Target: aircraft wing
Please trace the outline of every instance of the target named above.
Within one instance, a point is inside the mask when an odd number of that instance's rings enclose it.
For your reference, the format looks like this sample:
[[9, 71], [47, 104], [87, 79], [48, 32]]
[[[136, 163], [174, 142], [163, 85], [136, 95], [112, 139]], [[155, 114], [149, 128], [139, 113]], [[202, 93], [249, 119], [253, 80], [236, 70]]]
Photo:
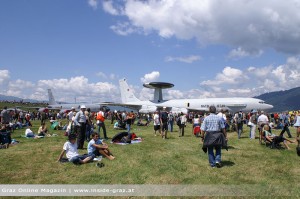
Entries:
[[142, 107], [142, 105], [130, 104], [120, 103], [108, 102], [104, 102], [99, 104], [102, 104], [100, 105], [111, 106], [119, 106], [128, 108], [136, 110], [140, 110]]

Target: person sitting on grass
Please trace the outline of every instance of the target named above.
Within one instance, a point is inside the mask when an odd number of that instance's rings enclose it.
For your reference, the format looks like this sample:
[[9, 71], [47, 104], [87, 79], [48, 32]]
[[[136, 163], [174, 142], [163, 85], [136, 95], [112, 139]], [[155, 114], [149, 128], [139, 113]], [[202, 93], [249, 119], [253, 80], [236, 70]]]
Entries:
[[27, 126], [27, 129], [25, 131], [25, 137], [30, 138], [35, 138], [36, 136], [32, 130], [31, 131], [31, 126]]
[[294, 143], [296, 142], [291, 140], [287, 138], [286, 138], [282, 135], [278, 136], [274, 134], [270, 133], [270, 129], [269, 125], [264, 125], [264, 127], [263, 127], [266, 140], [269, 141], [269, 142], [274, 144], [276, 148], [276, 144], [280, 144], [278, 143], [283, 142], [284, 146], [289, 150], [290, 149], [288, 145], [288, 141], [290, 143]]
[[81, 155], [78, 152], [76, 139], [76, 135], [74, 134], [70, 134], [68, 137], [68, 141], [64, 143], [63, 149], [57, 161], [60, 162], [65, 154], [69, 161], [75, 164], [84, 164], [93, 161], [95, 155], [91, 154], [85, 155], [87, 154]]
[[47, 126], [46, 126], [44, 122], [43, 122], [41, 126], [39, 127], [38, 132], [38, 136], [46, 136], [48, 132]]
[[141, 119], [139, 119], [137, 123], [137, 126], [148, 126], [148, 123], [143, 123]]
[[88, 144], [87, 150], [88, 148], [88, 154], [91, 155], [98, 156], [102, 155], [110, 160], [116, 159], [115, 158], [112, 154], [108, 148], [108, 145], [100, 140], [99, 138], [99, 134], [95, 132], [93, 133], [92, 134], [92, 138]]

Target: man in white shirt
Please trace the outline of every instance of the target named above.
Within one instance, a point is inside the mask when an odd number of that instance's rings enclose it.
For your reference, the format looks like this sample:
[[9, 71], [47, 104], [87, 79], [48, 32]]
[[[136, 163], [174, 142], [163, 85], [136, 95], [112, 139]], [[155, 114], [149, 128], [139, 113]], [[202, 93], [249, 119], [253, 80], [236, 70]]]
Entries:
[[76, 115], [74, 119], [74, 121], [78, 135], [78, 141], [77, 139], [78, 149], [83, 149], [84, 142], [86, 131], [86, 117], [85, 113], [86, 107], [85, 105], [81, 105], [81, 109]]
[[261, 113], [257, 120], [258, 125], [261, 126], [263, 124], [269, 124], [269, 122], [268, 118], [264, 113], [262, 110]]
[[93, 154], [85, 155], [79, 155], [77, 147], [76, 139], [76, 135], [74, 134], [70, 134], [69, 136], [69, 140], [64, 144], [63, 149], [60, 155], [59, 154], [58, 162], [60, 162], [65, 154], [69, 161], [74, 163], [75, 164], [84, 164], [90, 162], [95, 157]]
[[160, 117], [158, 113], [158, 111], [155, 111], [153, 118], [154, 126], [154, 134], [156, 137], [156, 132], [159, 131], [160, 136], [161, 134], [161, 124], [162, 122]]

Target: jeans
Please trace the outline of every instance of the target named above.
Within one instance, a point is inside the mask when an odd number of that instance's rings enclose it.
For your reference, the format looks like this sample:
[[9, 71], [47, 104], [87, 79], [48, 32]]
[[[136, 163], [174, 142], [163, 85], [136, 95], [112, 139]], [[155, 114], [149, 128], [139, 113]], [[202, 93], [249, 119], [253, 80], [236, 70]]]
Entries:
[[242, 124], [237, 124], [237, 127], [238, 139], [240, 139], [243, 129], [243, 124], [241, 123]]
[[292, 138], [292, 136], [288, 127], [288, 125], [284, 125], [284, 126], [280, 134], [280, 136], [284, 136], [283, 135], [285, 132], [286, 131], [288, 135], [289, 138]]
[[173, 121], [169, 121], [168, 130], [171, 132], [173, 132], [173, 127], [174, 121], [172, 120]]
[[[216, 147], [208, 147], [208, 153], [209, 163], [213, 168], [216, 164], [216, 162], [219, 162], [220, 164], [221, 160], [221, 146], [216, 146]], [[214, 154], [214, 148], [215, 148], [216, 152], [216, 154]]]
[[250, 137], [251, 139], [255, 139], [256, 127], [256, 126], [257, 125], [253, 124], [250, 129]]
[[75, 164], [80, 164], [80, 160], [84, 160], [86, 158], [90, 156], [92, 156], [91, 162], [95, 156], [96, 155], [90, 154], [86, 154], [84, 155], [80, 155], [72, 157], [69, 161]]
[[78, 149], [83, 149], [85, 137], [86, 131], [86, 124], [84, 123], [80, 123], [81, 126], [77, 126], [77, 133], [78, 133], [77, 137], [77, 141]]
[[132, 124], [126, 124], [126, 126], [128, 134], [130, 133], [131, 125]]
[[89, 124], [87, 124], [86, 127], [86, 131], [85, 140], [88, 141], [90, 140], [90, 137], [92, 133], [92, 126]]

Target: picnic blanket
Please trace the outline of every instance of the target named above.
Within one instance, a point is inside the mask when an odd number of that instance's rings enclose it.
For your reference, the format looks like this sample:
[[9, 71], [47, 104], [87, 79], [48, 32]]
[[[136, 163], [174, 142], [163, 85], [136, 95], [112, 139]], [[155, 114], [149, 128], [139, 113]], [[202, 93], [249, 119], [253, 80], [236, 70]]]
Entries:
[[137, 137], [139, 138], [135, 138], [134, 140], [131, 140], [131, 143], [117, 142], [113, 142], [111, 141], [112, 144], [124, 145], [133, 144], [141, 143], [143, 140], [141, 137]]

